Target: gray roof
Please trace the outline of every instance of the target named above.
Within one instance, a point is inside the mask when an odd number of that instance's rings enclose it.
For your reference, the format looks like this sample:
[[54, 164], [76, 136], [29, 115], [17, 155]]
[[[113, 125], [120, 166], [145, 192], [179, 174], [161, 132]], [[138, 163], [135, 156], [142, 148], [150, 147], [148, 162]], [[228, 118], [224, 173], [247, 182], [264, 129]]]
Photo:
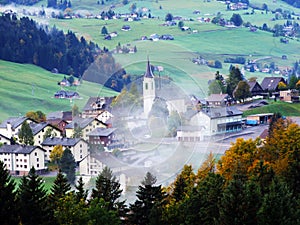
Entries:
[[228, 94], [212, 94], [206, 99], [208, 103], [209, 102], [220, 102], [224, 100], [228, 97]]
[[184, 117], [189, 120], [199, 112], [197, 110], [193, 110], [191, 109], [189, 110], [184, 113]]
[[95, 129], [88, 134], [86, 135], [89, 136], [108, 136], [113, 133], [116, 129], [117, 128], [97, 128]]
[[50, 125], [48, 126], [52, 126], [46, 122], [40, 122], [42, 123], [38, 123], [34, 124], [36, 123], [32, 123], [31, 122], [30, 127], [34, 136], [35, 135], [38, 133], [47, 126]]
[[57, 112], [52, 112], [47, 115], [47, 119], [59, 119], [57, 118], [62, 119], [67, 121], [71, 121], [72, 119], [72, 112], [70, 111], [55, 111]]
[[233, 106], [229, 106], [231, 107], [223, 107], [207, 108], [203, 109], [203, 112], [211, 118], [214, 119], [212, 118], [228, 117], [232, 116], [241, 115], [243, 114], [243, 112], [239, 110], [235, 107]]
[[9, 119], [3, 121], [0, 125], [0, 128], [5, 128], [7, 127], [7, 123], [10, 123], [12, 127], [12, 129], [15, 129], [21, 125], [23, 125], [21, 124], [29, 118], [26, 117], [12, 117], [8, 118]]
[[83, 139], [77, 138], [65, 138], [53, 137], [49, 137], [45, 139], [41, 144], [43, 146], [54, 146], [58, 145], [67, 146], [74, 146], [81, 140]]
[[2, 145], [4, 146], [0, 147], [0, 153], [6, 153], [23, 154], [28, 154], [35, 150], [37, 148], [42, 149], [40, 150], [46, 151], [38, 146], [33, 146], [17, 145]]
[[80, 127], [80, 128], [84, 128], [90, 124], [94, 119], [95, 121], [95, 118], [88, 118], [74, 117], [72, 122], [67, 125], [66, 124], [66, 128], [69, 128], [74, 129], [76, 125]]
[[177, 131], [194, 132], [195, 131], [202, 131], [204, 127], [202, 126], [181, 126], [177, 128]]
[[[112, 102], [112, 100], [116, 97], [90, 97], [87, 102], [83, 109], [83, 111], [91, 110], [95, 110], [95, 103], [96, 105], [96, 109], [100, 109], [107, 110], [110, 106]], [[97, 107], [98, 106], [100, 107]]]
[[265, 77], [262, 82], [261, 85], [261, 86], [264, 91], [269, 90], [276, 90], [278, 86], [279, 82], [281, 82], [281, 81], [285, 83], [286, 83], [284, 79], [281, 77]]

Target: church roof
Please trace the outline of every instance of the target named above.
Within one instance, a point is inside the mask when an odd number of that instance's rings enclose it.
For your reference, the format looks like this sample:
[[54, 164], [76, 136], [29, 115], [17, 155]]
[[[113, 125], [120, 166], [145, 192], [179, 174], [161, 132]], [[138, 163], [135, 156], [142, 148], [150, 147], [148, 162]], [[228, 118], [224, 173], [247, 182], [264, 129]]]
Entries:
[[154, 78], [154, 77], [151, 67], [149, 59], [148, 60], [145, 75], [144, 73], [144, 77], [150, 78]]

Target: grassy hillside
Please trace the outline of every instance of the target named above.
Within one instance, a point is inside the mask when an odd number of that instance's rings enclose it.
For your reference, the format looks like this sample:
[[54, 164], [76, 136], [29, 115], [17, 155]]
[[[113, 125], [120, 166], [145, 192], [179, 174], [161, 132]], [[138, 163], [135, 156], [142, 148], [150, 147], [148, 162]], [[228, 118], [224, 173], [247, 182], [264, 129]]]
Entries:
[[269, 102], [269, 105], [245, 111], [243, 114], [245, 116], [253, 114], [267, 113], [271, 113], [278, 112], [285, 116], [299, 116], [300, 114], [300, 104], [294, 104], [283, 102]]
[[0, 59], [0, 122], [11, 116], [17, 116], [24, 115], [26, 112], [40, 110], [47, 114], [52, 111], [71, 110], [74, 103], [81, 109], [86, 102], [89, 96], [98, 96], [96, 95], [111, 96], [118, 94], [100, 85], [88, 82], [83, 82], [82, 86], [70, 88], [68, 90], [73, 90], [78, 92], [82, 98], [71, 102], [65, 99], [57, 99], [53, 98], [54, 93], [61, 88], [57, 84], [57, 82], [63, 79], [63, 75], [59, 74], [54, 74], [33, 65], [25, 65], [2, 61]]

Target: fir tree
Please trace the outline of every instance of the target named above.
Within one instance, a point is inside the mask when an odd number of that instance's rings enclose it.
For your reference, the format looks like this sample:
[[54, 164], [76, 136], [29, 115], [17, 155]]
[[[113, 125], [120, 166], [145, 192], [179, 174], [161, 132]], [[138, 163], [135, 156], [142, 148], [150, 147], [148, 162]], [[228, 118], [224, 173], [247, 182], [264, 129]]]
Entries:
[[75, 180], [75, 173], [76, 163], [73, 155], [70, 150], [71, 149], [66, 148], [64, 151], [59, 163], [59, 166], [62, 172], [66, 174], [68, 181], [72, 184], [74, 184]]
[[107, 209], [109, 210], [113, 210], [117, 211], [120, 216], [125, 216], [126, 212], [125, 201], [119, 201], [122, 191], [120, 188], [120, 184], [116, 179], [116, 178], [112, 173], [112, 172], [108, 167], [104, 167], [104, 168], [101, 173], [97, 176], [96, 181], [96, 185], [95, 189], [92, 190], [92, 198], [95, 199], [103, 199], [107, 204]]
[[[156, 178], [149, 172], [148, 172], [145, 177], [138, 189], [136, 193], [137, 199], [134, 204], [131, 204], [130, 207], [132, 214], [130, 214], [130, 222], [137, 225], [141, 225], [150, 224], [150, 222], [153, 222], [150, 215], [161, 215], [158, 210], [162, 204], [162, 202], [165, 196], [164, 195], [161, 188], [161, 185], [157, 186], [153, 186], [156, 182]], [[156, 218], [155, 217], [156, 221], [160, 221], [160, 218]]]
[[12, 180], [8, 170], [5, 167], [4, 163], [0, 160], [0, 224], [7, 225], [11, 225], [18, 224], [18, 219], [17, 215], [18, 211], [18, 206], [16, 198], [15, 185], [14, 181]]
[[29, 172], [27, 176], [23, 176], [20, 185], [18, 189], [18, 197], [20, 209], [19, 212], [20, 216], [21, 224], [26, 225], [36, 225], [51, 224], [51, 219], [49, 215], [49, 209], [47, 205], [47, 196], [46, 192], [44, 188], [44, 181], [36, 173], [36, 172], [33, 166]]
[[77, 185], [75, 185], [75, 190], [76, 188], [75, 194], [77, 201], [80, 202], [81, 200], [85, 202], [87, 198], [88, 192], [88, 190], [85, 190], [84, 187], [84, 183], [82, 177], [80, 177], [77, 183]]

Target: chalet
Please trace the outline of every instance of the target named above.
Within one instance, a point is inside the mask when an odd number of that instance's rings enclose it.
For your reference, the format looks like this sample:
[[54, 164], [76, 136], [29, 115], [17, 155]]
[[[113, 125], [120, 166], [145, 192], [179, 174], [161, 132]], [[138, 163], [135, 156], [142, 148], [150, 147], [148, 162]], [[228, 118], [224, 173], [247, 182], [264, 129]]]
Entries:
[[50, 160], [50, 154], [53, 149], [54, 146], [62, 145], [64, 151], [67, 147], [71, 151], [73, 155], [76, 162], [79, 163], [85, 157], [88, 155], [88, 143], [82, 139], [78, 138], [66, 138], [52, 137], [48, 137], [41, 143], [42, 147], [46, 150], [45, 158], [46, 160]]
[[87, 118], [75, 117], [72, 122], [68, 124], [65, 128], [66, 132], [66, 137], [70, 138], [73, 137], [74, 133], [74, 130], [77, 128], [81, 129], [82, 133], [82, 138], [87, 141], [88, 139], [87, 134], [97, 128], [107, 128], [107, 125], [96, 118]]
[[279, 90], [278, 86], [280, 82], [284, 82], [282, 83], [286, 84], [285, 80], [283, 79], [285, 78], [279, 77], [265, 77], [262, 82], [261, 85], [261, 86], [265, 93], [266, 92], [278, 92]]
[[279, 92], [280, 98], [280, 100], [287, 102], [293, 103], [298, 102], [299, 102], [299, 91], [295, 89], [291, 90], [287, 90], [281, 91]]
[[3, 121], [0, 125], [0, 134], [8, 138], [13, 138], [11, 137], [18, 138], [18, 133], [21, 128], [22, 124], [25, 122], [29, 123], [27, 124], [34, 123], [34, 121], [26, 117], [11, 117], [6, 120]]
[[230, 99], [229, 100], [229, 95], [227, 94], [211, 94], [206, 100], [208, 105], [211, 106], [226, 106], [228, 103]]
[[[110, 106], [114, 98], [115, 97], [90, 97], [84, 107], [82, 111], [82, 118], [93, 117], [97, 117], [104, 112], [107, 112], [105, 116], [109, 116], [112, 117], [111, 113], [108, 112], [112, 109], [111, 108]], [[107, 119], [109, 119], [108, 117]], [[105, 122], [104, 120], [103, 122]]]
[[11, 145], [10, 145], [4, 145], [0, 147], [0, 160], [3, 161], [6, 167], [10, 172], [11, 174], [16, 175], [27, 175], [31, 168], [34, 167], [37, 172], [40, 173], [44, 172], [46, 170], [45, 161], [45, 151], [43, 148], [36, 146]]
[[89, 143], [93, 145], [101, 144], [105, 147], [106, 147], [111, 144], [112, 144], [114, 136], [114, 131], [115, 133], [116, 128], [96, 128], [91, 132], [86, 135], [89, 137]]
[[250, 90], [252, 97], [255, 96], [261, 95], [263, 94], [263, 90], [261, 86], [258, 82], [254, 81], [249, 81], [247, 82], [250, 87]]
[[200, 111], [193, 111], [185, 114], [186, 119], [188, 120], [190, 125], [193, 126], [197, 125], [203, 127], [201, 137], [224, 133], [240, 131], [242, 128], [242, 112], [236, 108], [232, 106], [229, 107], [215, 107], [205, 108]]
[[43, 143], [44, 136], [49, 128], [51, 131], [52, 136], [55, 136], [60, 137], [61, 135], [61, 133], [59, 129], [46, 122], [42, 122], [40, 123], [31, 123], [30, 126], [31, 129], [34, 137], [34, 144], [37, 145], [41, 145], [42, 141]]
[[56, 98], [66, 98], [70, 99], [75, 98], [79, 98], [79, 94], [77, 92], [71, 91], [60, 90], [58, 91], [54, 94], [55, 99]]

